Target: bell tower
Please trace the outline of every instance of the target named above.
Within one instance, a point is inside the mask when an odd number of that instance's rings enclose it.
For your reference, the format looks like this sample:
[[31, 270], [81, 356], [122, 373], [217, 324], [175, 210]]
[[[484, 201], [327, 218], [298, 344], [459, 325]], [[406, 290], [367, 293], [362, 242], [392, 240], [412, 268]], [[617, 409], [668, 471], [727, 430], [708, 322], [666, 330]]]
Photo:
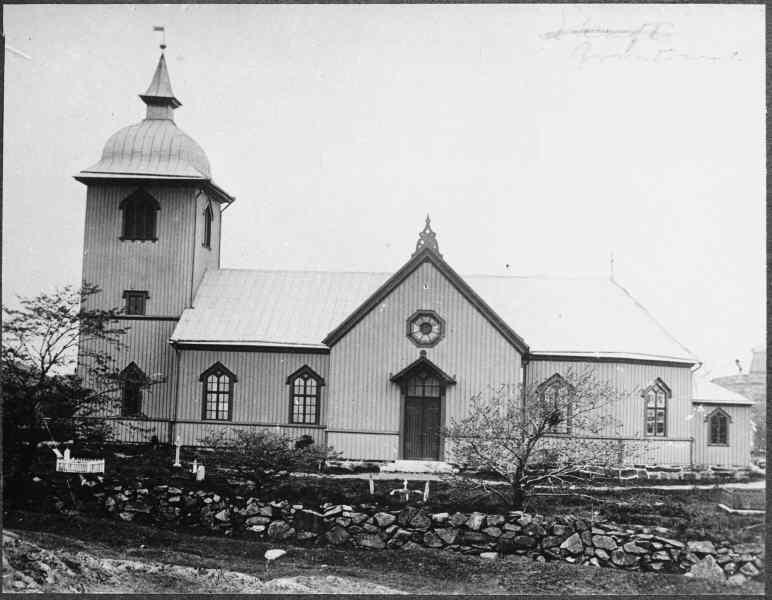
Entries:
[[[153, 386], [141, 385], [139, 401], [135, 390], [121, 392], [122, 397], [131, 396], [131, 403], [122, 398], [116, 429], [122, 428], [121, 422], [141, 419], [146, 427], [163, 442], [170, 435], [174, 406], [174, 371], [176, 356], [167, 342], [183, 310], [191, 306], [197, 288], [206, 270], [219, 268], [222, 211], [235, 199], [212, 181], [209, 162], [202, 148], [176, 125], [173, 112], [183, 105], [173, 93], [164, 53], [164, 46], [150, 84], [140, 98], [146, 106], [146, 117], [140, 122], [121, 129], [110, 137], [104, 147], [99, 162], [74, 176], [87, 186], [83, 265], [83, 281], [98, 286], [102, 291], [88, 300], [88, 308], [122, 308], [122, 319], [130, 329], [124, 340], [125, 347], [114, 358], [118, 369], [130, 368], [132, 379], [142, 383], [153, 381]], [[118, 432], [119, 438], [133, 435]]]

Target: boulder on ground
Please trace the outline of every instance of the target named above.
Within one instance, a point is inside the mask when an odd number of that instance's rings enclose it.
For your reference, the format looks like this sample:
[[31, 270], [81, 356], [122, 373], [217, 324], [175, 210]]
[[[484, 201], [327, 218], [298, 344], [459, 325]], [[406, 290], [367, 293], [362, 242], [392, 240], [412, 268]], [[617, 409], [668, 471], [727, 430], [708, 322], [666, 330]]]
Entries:
[[690, 552], [704, 554], [716, 554], [716, 550], [714, 545], [712, 542], [705, 540], [707, 541], [689, 541], [687, 544], [687, 550]]
[[572, 554], [577, 554], [582, 551], [583, 547], [580, 535], [578, 533], [574, 533], [561, 543], [560, 548], [561, 550], [565, 550]]
[[324, 535], [330, 544], [337, 545], [341, 545], [345, 543], [350, 538], [350, 534], [343, 528], [339, 526], [335, 526]]
[[639, 559], [637, 555], [628, 554], [620, 550], [616, 550], [611, 553], [611, 559], [613, 564], [619, 567], [630, 567], [636, 565]]
[[365, 548], [380, 549], [385, 548], [385, 543], [383, 539], [378, 535], [372, 534], [362, 534], [355, 537], [358, 545]]
[[435, 548], [439, 548], [444, 545], [443, 541], [435, 531], [427, 531], [423, 536], [423, 545], [429, 547]]
[[473, 531], [479, 531], [485, 521], [486, 515], [482, 513], [478, 512], [473, 512], [469, 517], [466, 523], [467, 528]]
[[604, 535], [596, 535], [592, 537], [592, 543], [596, 548], [600, 548], [608, 551], [612, 551], [617, 548], [617, 544], [613, 537]]
[[456, 540], [459, 531], [454, 528], [442, 528], [440, 529], [435, 529], [434, 532], [445, 544], [454, 544]]
[[749, 577], [755, 577], [761, 574], [758, 568], [753, 564], [749, 562], [743, 565], [740, 569], [740, 573], [741, 573]]
[[723, 570], [716, 562], [712, 555], [708, 555], [697, 563], [693, 564], [689, 572], [694, 577], [700, 579], [716, 580], [721, 581], [725, 580], [725, 575]]
[[388, 513], [383, 512], [379, 512], [374, 515], [374, 520], [378, 527], [385, 528], [393, 524], [397, 520], [396, 516]]
[[272, 540], [283, 540], [289, 538], [295, 533], [295, 529], [290, 526], [286, 521], [272, 521], [268, 527], [267, 534]]

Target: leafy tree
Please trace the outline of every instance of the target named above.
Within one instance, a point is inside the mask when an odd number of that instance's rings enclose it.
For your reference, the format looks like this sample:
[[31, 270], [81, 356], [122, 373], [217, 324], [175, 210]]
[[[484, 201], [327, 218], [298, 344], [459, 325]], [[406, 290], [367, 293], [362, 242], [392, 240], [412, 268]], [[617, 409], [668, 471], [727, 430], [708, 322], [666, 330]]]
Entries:
[[620, 425], [613, 415], [613, 405], [626, 396], [610, 385], [597, 380], [593, 371], [589, 369], [583, 372], [570, 370], [562, 377], [551, 378], [548, 385], [522, 387], [502, 386], [474, 396], [468, 414], [460, 419], [452, 419], [444, 434], [455, 461], [469, 471], [492, 474], [508, 482], [506, 487], [489, 485], [485, 480], [462, 475], [465, 483], [497, 495], [509, 506], [522, 509], [537, 485], [562, 485], [584, 479], [606, 467], [618, 465], [621, 461], [619, 442], [611, 438]]
[[[100, 291], [96, 286], [85, 284], [80, 288], [66, 286], [51, 293], [43, 293], [33, 298], [20, 298], [18, 308], [3, 307], [3, 344], [0, 356], [0, 378], [3, 388], [3, 423], [5, 476], [12, 479], [27, 472], [34, 460], [37, 445], [43, 440], [56, 439], [103, 440], [110, 432], [103, 422], [77, 418], [92, 416], [112, 407], [118, 376], [111, 357], [112, 350], [122, 347], [121, 338], [128, 329], [117, 322], [118, 310], [85, 309], [85, 300]], [[94, 389], [84, 386], [80, 376], [85, 376]]]
[[256, 430], [224, 429], [199, 439], [199, 444], [215, 452], [214, 460], [218, 470], [228, 472], [253, 482], [258, 492], [273, 483], [287, 478], [290, 472], [312, 472], [321, 470], [326, 461], [341, 457], [332, 448], [320, 446], [302, 439], [296, 443], [287, 436], [274, 433], [267, 430]]

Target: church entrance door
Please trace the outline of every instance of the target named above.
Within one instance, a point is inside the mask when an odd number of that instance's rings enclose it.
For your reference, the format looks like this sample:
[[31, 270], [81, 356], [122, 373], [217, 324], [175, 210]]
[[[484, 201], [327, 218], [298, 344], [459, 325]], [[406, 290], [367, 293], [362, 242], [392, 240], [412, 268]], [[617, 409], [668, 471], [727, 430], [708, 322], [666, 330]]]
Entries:
[[408, 379], [405, 389], [404, 404], [404, 442], [403, 455], [405, 459], [422, 460], [439, 460], [440, 456], [441, 410], [441, 400], [444, 393], [444, 387], [437, 378], [425, 372], [419, 372]]

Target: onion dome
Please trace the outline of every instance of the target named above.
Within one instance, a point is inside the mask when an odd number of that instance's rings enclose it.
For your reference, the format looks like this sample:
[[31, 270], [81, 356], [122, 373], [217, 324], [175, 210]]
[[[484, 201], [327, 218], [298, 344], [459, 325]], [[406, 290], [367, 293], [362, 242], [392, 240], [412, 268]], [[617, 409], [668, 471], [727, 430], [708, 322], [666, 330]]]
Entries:
[[78, 173], [74, 178], [85, 183], [97, 180], [116, 179], [164, 180], [205, 180], [220, 193], [226, 202], [234, 199], [212, 183], [210, 164], [202, 148], [175, 124], [172, 112], [182, 105], [173, 93], [164, 55], [162, 53], [150, 84], [145, 92], [139, 96], [147, 107], [146, 118], [138, 123], [121, 129], [110, 137], [104, 147], [100, 161], [94, 165]]

